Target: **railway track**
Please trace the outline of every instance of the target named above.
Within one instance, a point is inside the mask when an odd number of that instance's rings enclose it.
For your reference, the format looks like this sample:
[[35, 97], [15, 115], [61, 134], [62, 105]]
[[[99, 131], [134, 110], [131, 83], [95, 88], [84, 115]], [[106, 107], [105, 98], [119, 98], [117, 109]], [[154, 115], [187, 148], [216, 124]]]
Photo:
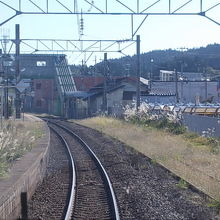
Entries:
[[[166, 171], [157, 165], [156, 166], [144, 156], [128, 148], [122, 143], [92, 129], [72, 123], [55, 119], [51, 119], [51, 121], [57, 122], [73, 131], [86, 141], [102, 160], [114, 185], [114, 189], [117, 194], [117, 201], [120, 208], [120, 219], [158, 219], [165, 220], [172, 219], [174, 220], [185, 219], [217, 220], [216, 215], [213, 210], [204, 205], [207, 201], [204, 195], [199, 194], [195, 191], [190, 191], [191, 188], [182, 190], [177, 187], [178, 181]], [[60, 139], [54, 132], [51, 132], [51, 141], [50, 152], [46, 175], [42, 183], [37, 188], [30, 202], [28, 219], [65, 219], [68, 202], [70, 197], [70, 193], [71, 177], [70, 164], [66, 151], [67, 151]], [[79, 161], [75, 160], [75, 167], [80, 170], [76, 172], [76, 183], [72, 204], [75, 206], [69, 205], [69, 219], [116, 219], [114, 208], [114, 203], [110, 194], [109, 187], [103, 185], [103, 171], [99, 176], [95, 176], [95, 180], [92, 179], [93, 176], [88, 168], [87, 157], [83, 158], [80, 155], [81, 142], [74, 139], [69, 131], [65, 131], [55, 125], [50, 125], [61, 134], [69, 146], [72, 153]], [[98, 172], [100, 168], [97, 168], [92, 161], [89, 165], [90, 169]], [[78, 182], [81, 178], [82, 183]], [[79, 152], [74, 152], [74, 149]], [[94, 189], [94, 194], [91, 193]], [[95, 188], [99, 186], [97, 190]]]
[[81, 138], [68, 128], [51, 120], [47, 120], [48, 124], [56, 133], [62, 140], [62, 141], [66, 146], [70, 155], [70, 159], [72, 163], [72, 167], [73, 169], [71, 181], [72, 189], [69, 190], [70, 193], [68, 197], [68, 204], [66, 209], [65, 220], [72, 219], [113, 219], [120, 220], [119, 213], [115, 196], [111, 182], [104, 168], [101, 163], [97, 157], [87, 144]]

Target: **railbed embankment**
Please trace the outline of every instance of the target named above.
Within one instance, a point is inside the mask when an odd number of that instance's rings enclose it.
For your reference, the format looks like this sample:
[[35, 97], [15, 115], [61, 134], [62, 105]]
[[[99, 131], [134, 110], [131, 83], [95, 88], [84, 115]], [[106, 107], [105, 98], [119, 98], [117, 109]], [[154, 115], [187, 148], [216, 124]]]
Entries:
[[195, 146], [180, 136], [169, 134], [169, 133], [153, 129], [139, 126], [111, 118], [105, 118], [94, 118], [78, 121], [76, 123], [95, 129], [103, 133], [119, 140], [138, 151], [157, 163], [169, 170], [176, 175], [185, 180], [193, 186], [218, 201], [220, 197], [220, 177], [219, 173], [220, 169], [220, 154], [211, 153], [209, 149], [205, 146]]
[[36, 187], [42, 180], [44, 176], [48, 160], [49, 153], [50, 137], [50, 132], [47, 124], [38, 118], [29, 115], [25, 115], [25, 120], [33, 121], [33, 123], [42, 123], [43, 134], [40, 138], [36, 140], [35, 145], [30, 152], [28, 152], [23, 156], [15, 161], [12, 165], [6, 177], [0, 178], [0, 219], [14, 219], [18, 218], [20, 214], [21, 206], [20, 198], [21, 192], [26, 192], [29, 200], [34, 192]]

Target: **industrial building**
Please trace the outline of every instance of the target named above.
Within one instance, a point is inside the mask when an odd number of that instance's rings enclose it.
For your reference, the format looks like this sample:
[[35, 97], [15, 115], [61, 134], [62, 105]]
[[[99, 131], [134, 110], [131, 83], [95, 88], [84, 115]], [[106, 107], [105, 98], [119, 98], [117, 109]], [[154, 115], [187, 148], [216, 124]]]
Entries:
[[[100, 77], [76, 76], [71, 72], [65, 55], [41, 54], [21, 54], [19, 57], [20, 72], [19, 83], [15, 82], [13, 58], [10, 58], [10, 65], [5, 67], [2, 60], [0, 67], [1, 71], [0, 79], [1, 81], [1, 116], [4, 112], [2, 103], [6, 103], [6, 95], [8, 98], [8, 105], [7, 109], [10, 109], [10, 114], [13, 114], [13, 107], [16, 102], [16, 92], [20, 92], [20, 104], [23, 111], [37, 113], [44, 113], [62, 116], [68, 118], [80, 118], [93, 116], [103, 112], [115, 115], [121, 115], [125, 106], [134, 104], [136, 99], [137, 81], [137, 77]], [[205, 102], [214, 103], [220, 102], [220, 91], [218, 87], [219, 83], [217, 81], [197, 80], [167, 80], [167, 76], [165, 81], [151, 81], [151, 88], [148, 87], [149, 81], [140, 76], [140, 97], [142, 101], [146, 101], [152, 103], [160, 103], [165, 104], [174, 103], [193, 103], [197, 104]], [[6, 88], [8, 88], [5, 94]]]

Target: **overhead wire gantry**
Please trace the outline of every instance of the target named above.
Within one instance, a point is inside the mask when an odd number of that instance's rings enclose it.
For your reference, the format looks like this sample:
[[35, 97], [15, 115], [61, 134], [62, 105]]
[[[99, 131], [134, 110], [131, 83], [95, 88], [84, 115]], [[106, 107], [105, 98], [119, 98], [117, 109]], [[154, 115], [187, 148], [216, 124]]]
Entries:
[[[33, 0], [15, 0], [10, 3], [5, 3], [8, 1], [0, 1], [0, 7], [7, 9], [11, 12], [9, 16], [5, 18], [0, 18], [0, 27], [17, 16], [22, 15], [40, 15], [44, 14], [53, 15], [117, 15], [124, 15], [131, 16], [131, 34], [133, 38], [140, 27], [144, 22], [148, 16], [163, 15], [195, 15], [204, 17], [220, 26], [220, 21], [216, 18], [214, 18], [209, 15], [216, 7], [220, 7], [220, 1], [216, 1], [204, 0], [183, 0], [179, 2], [175, 0], [154, 0], [150, 1], [138, 0], [131, 1], [119, 0], [111, 0], [95, 1], [83, 0], [79, 1], [75, 0], [62, 1], [56, 0], [43, 0], [39, 1]], [[134, 16], [144, 16], [143, 21], [138, 25], [138, 29], [134, 30]], [[84, 8], [86, 7], [90, 7], [90, 9], [86, 11], [79, 11], [78, 8]], [[54, 9], [54, 5], [56, 5], [56, 9]], [[188, 8], [192, 6], [192, 10]], [[207, 5], [207, 2], [212, 3]]]
[[[79, 16], [88, 15], [86, 16], [95, 15], [108, 15], [117, 16], [122, 15], [131, 17], [131, 23], [130, 27], [131, 31], [131, 35], [125, 40], [86, 40], [79, 37], [79, 40], [68, 40], [46, 39], [21, 39], [11, 40], [11, 42], [16, 42], [17, 48], [21, 43], [32, 49], [32, 52], [47, 51], [55, 50], [58, 51], [69, 51], [69, 50], [83, 53], [89, 51], [91, 54], [95, 52], [111, 52], [113, 47], [118, 44], [120, 49], [114, 49], [114, 52], [119, 52], [123, 54], [123, 50], [136, 42], [137, 44], [137, 76], [139, 79], [140, 73], [140, 57], [140, 36], [136, 34], [149, 16], [171, 15], [192, 16], [201, 16], [220, 26], [220, 22], [217, 17], [212, 17], [212, 12], [218, 7], [220, 7], [220, 1], [214, 0], [183, 0], [179, 1], [173, 0], [148, 0], [150, 1], [140, 0], [127, 1], [125, 0], [105, 0], [101, 1], [81, 0], [80, 1], [74, 0], [68, 0], [64, 1], [56, 0], [43, 0], [39, 1], [35, 0], [15, 0], [8, 3], [5, 1], [0, 1], [0, 9], [3, 8], [9, 12], [8, 16], [0, 17], [0, 27], [20, 15], [77, 15], [79, 24]], [[140, 92], [137, 88], [137, 108], [140, 104]], [[135, 24], [135, 17], [142, 17], [138, 24]], [[91, 8], [86, 11], [83, 10], [79, 11], [78, 8], [84, 8], [89, 6]], [[122, 43], [130, 43], [123, 48], [120, 47]], [[82, 27], [79, 31], [80, 36], [82, 36]], [[89, 43], [84, 47], [83, 41]], [[80, 42], [80, 46], [76, 45], [76, 42]], [[137, 35], [137, 39], [133, 40], [135, 35]], [[104, 42], [110, 44], [103, 46]]]

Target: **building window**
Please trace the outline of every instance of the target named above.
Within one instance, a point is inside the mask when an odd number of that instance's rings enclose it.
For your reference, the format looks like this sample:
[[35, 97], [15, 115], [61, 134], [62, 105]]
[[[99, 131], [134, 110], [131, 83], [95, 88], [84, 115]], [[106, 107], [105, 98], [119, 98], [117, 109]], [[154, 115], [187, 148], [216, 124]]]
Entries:
[[36, 62], [37, 66], [46, 66], [46, 61], [38, 61]]
[[124, 91], [123, 94], [123, 100], [132, 100], [133, 98], [133, 96], [134, 92], [130, 91]]
[[41, 89], [41, 83], [36, 83], [36, 89]]
[[42, 105], [42, 101], [41, 100], [37, 100], [36, 102], [36, 106], [39, 107], [43, 106]]

